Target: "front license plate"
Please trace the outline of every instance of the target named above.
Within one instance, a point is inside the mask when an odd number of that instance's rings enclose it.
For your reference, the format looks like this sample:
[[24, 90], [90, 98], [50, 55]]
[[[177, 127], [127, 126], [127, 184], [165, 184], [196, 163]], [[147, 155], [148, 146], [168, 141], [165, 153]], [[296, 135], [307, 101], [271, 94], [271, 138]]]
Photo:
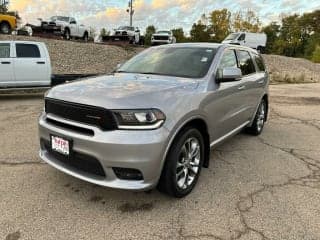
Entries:
[[67, 156], [69, 156], [70, 152], [70, 142], [67, 140], [60, 137], [55, 136], [51, 136], [51, 146], [52, 150], [53, 150]]

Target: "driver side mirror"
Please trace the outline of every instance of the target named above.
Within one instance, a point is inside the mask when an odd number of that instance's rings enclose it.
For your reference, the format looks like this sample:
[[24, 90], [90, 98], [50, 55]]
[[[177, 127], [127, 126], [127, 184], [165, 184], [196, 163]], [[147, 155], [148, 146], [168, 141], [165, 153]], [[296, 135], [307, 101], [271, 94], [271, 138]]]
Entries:
[[232, 82], [241, 80], [242, 74], [241, 69], [240, 69], [236, 67], [227, 67], [229, 68], [218, 69], [217, 73], [216, 80], [217, 83], [228, 82]]

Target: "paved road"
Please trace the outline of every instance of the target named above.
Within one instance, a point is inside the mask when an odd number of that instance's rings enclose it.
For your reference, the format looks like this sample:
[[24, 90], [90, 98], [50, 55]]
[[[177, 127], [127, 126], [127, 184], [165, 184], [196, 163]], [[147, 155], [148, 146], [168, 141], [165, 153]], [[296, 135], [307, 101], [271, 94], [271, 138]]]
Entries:
[[272, 86], [271, 113], [270, 120], [262, 136], [256, 137], [241, 134], [212, 151], [211, 167], [204, 170], [196, 189], [191, 195], [181, 200], [172, 199], [154, 191], [148, 194], [113, 190], [92, 185], [61, 173], [41, 162], [37, 156], [38, 145], [36, 120], [42, 108], [42, 101], [38, 99], [0, 100], [0, 239], [12, 240], [23, 239], [66, 239], [70, 240], [89, 239], [247, 239], [320, 239], [320, 87], [320, 83], [307, 85], [286, 85]]

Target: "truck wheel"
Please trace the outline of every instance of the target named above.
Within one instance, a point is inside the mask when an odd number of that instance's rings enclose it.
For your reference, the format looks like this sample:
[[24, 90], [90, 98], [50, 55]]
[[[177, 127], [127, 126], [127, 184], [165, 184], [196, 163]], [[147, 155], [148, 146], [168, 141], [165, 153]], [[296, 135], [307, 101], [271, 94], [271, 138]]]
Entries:
[[257, 49], [258, 52], [262, 54], [264, 53], [264, 47], [260, 46], [258, 46]]
[[66, 40], [69, 40], [67, 41], [71, 40], [70, 30], [68, 29], [66, 29], [65, 32], [64, 36]]
[[83, 39], [85, 42], [88, 42], [89, 38], [88, 34], [89, 33], [85, 32]]
[[1, 22], [0, 28], [0, 32], [4, 34], [10, 34], [11, 32], [11, 28], [9, 24], [5, 22], [3, 22], [2, 24]]
[[174, 197], [181, 198], [187, 195], [192, 191], [196, 184], [200, 174], [203, 162], [205, 155], [205, 147], [203, 137], [201, 133], [197, 129], [192, 127], [188, 127], [181, 131], [175, 139], [168, 153], [164, 167], [162, 173], [158, 186], [159, 190], [168, 194]]

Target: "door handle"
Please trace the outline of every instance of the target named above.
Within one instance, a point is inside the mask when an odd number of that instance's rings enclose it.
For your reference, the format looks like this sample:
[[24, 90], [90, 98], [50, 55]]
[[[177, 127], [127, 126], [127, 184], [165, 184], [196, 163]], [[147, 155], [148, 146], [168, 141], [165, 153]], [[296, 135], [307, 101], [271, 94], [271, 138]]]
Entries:
[[2, 64], [11, 64], [11, 62], [4, 61], [2, 62], [0, 63]]
[[37, 62], [37, 64], [45, 64], [45, 62], [39, 61], [41, 62]]
[[246, 86], [243, 85], [243, 86], [238, 87], [238, 90], [242, 90], [246, 89]]
[[262, 84], [266, 81], [264, 80], [260, 80], [259, 82], [258, 80], [258, 84]]

